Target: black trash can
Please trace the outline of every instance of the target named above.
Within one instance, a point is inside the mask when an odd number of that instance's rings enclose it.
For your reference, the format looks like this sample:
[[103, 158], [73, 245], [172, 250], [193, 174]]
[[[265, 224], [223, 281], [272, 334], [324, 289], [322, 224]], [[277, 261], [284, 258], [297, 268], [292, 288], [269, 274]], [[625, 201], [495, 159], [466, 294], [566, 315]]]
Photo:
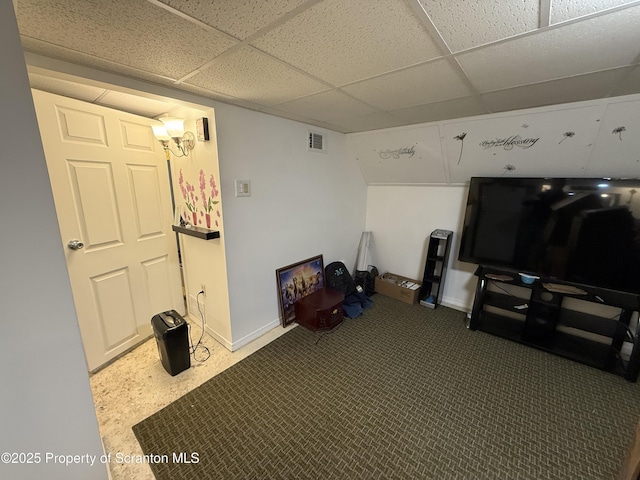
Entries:
[[151, 321], [161, 361], [162, 364], [168, 373], [174, 376], [183, 371], [190, 368], [190, 354], [189, 349], [188, 326], [183, 317], [174, 310], [171, 310], [154, 315]]

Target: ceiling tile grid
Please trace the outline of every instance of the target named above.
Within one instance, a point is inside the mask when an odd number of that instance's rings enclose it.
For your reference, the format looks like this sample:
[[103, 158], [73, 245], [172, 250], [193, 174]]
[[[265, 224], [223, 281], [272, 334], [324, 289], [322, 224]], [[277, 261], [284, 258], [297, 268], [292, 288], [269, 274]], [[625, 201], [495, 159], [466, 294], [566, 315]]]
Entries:
[[640, 6], [575, 23], [562, 28], [551, 28], [537, 33], [462, 54], [456, 57], [473, 84], [481, 92], [496, 90], [608, 69], [633, 63], [640, 52]]
[[308, 0], [270, 0], [257, 2], [253, 0], [160, 0], [161, 2], [236, 38], [243, 40], [292, 11], [304, 4]]
[[[27, 38], [23, 37], [21, 41], [25, 51], [32, 52], [43, 56], [62, 60], [74, 64], [82, 65], [91, 68], [104, 71], [111, 72], [127, 76], [165, 85], [173, 85], [177, 79], [152, 73], [130, 66], [125, 65], [112, 61], [96, 57], [31, 38]], [[52, 93], [58, 93], [54, 91]]]
[[374, 113], [376, 110], [372, 107], [337, 90], [331, 90], [324, 92], [309, 96], [278, 105], [275, 109], [280, 112], [308, 117], [312, 115], [315, 119], [326, 121], [353, 116], [360, 116]]
[[310, 95], [328, 89], [327, 86], [250, 47], [244, 47], [214, 63], [186, 81], [187, 83], [268, 106], [284, 102], [290, 99]]
[[456, 52], [492, 42], [534, 30], [538, 27], [539, 0], [521, 0], [506, 2], [502, 0], [464, 1], [430, 0], [419, 0], [452, 52]]
[[179, 78], [197, 68], [234, 45], [234, 41], [214, 31], [207, 31], [144, 0], [101, 0], [89, 1], [67, 0], [19, 0], [17, 15], [21, 34], [72, 50], [160, 75]]
[[[516, 0], [203, 0], [14, 0], [24, 51], [176, 88], [209, 98], [343, 132], [354, 132], [592, 99], [640, 93], [640, 0], [544, 0]], [[34, 86], [73, 97], [75, 87], [31, 76]], [[104, 98], [115, 105], [123, 99], [108, 95]], [[77, 88], [76, 96], [92, 95]]]
[[583, 16], [588, 15], [612, 8], [634, 2], [631, 0], [553, 0], [551, 7], [551, 11], [550, 20], [551, 24], [559, 23]]
[[290, 20], [253, 42], [254, 46], [334, 85], [342, 85], [429, 60], [442, 55], [424, 26], [403, 1], [375, 0], [325, 0]]
[[447, 59], [443, 59], [392, 73], [346, 86], [341, 89], [355, 97], [384, 110], [389, 110], [428, 103], [436, 102], [455, 98], [474, 94], [460, 76], [458, 70], [453, 67]]

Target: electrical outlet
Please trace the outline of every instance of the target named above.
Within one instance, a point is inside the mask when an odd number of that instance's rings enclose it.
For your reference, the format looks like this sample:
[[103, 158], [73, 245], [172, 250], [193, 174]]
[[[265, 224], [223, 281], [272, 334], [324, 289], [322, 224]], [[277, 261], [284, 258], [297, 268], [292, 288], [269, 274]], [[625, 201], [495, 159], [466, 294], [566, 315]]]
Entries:
[[200, 291], [204, 294], [202, 295], [206, 297], [206, 286], [205, 284], [201, 284], [201, 288]]

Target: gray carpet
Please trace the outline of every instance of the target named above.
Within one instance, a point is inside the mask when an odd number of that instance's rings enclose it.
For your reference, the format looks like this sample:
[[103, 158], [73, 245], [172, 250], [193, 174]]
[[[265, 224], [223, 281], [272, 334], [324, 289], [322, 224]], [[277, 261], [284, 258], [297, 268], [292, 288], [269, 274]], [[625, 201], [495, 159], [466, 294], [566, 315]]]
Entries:
[[[150, 464], [158, 479], [596, 479], [614, 479], [621, 466], [640, 414], [640, 384], [626, 382], [623, 378], [487, 334], [466, 330], [464, 313], [443, 307], [434, 310], [417, 305], [412, 306], [375, 294], [373, 307], [361, 318], [346, 321], [333, 333], [322, 336], [299, 326], [132, 428], [145, 454], [166, 455], [170, 461]], [[197, 452], [198, 463], [173, 462], [173, 454]]]

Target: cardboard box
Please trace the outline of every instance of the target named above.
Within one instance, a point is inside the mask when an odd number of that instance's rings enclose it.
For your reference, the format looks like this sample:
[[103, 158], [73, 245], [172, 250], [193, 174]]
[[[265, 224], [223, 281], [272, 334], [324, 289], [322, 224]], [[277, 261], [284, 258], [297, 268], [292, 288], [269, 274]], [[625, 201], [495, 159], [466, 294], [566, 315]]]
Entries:
[[417, 303], [420, 289], [420, 283], [416, 280], [390, 273], [385, 273], [375, 278], [375, 292], [391, 297], [409, 304], [413, 304]]

